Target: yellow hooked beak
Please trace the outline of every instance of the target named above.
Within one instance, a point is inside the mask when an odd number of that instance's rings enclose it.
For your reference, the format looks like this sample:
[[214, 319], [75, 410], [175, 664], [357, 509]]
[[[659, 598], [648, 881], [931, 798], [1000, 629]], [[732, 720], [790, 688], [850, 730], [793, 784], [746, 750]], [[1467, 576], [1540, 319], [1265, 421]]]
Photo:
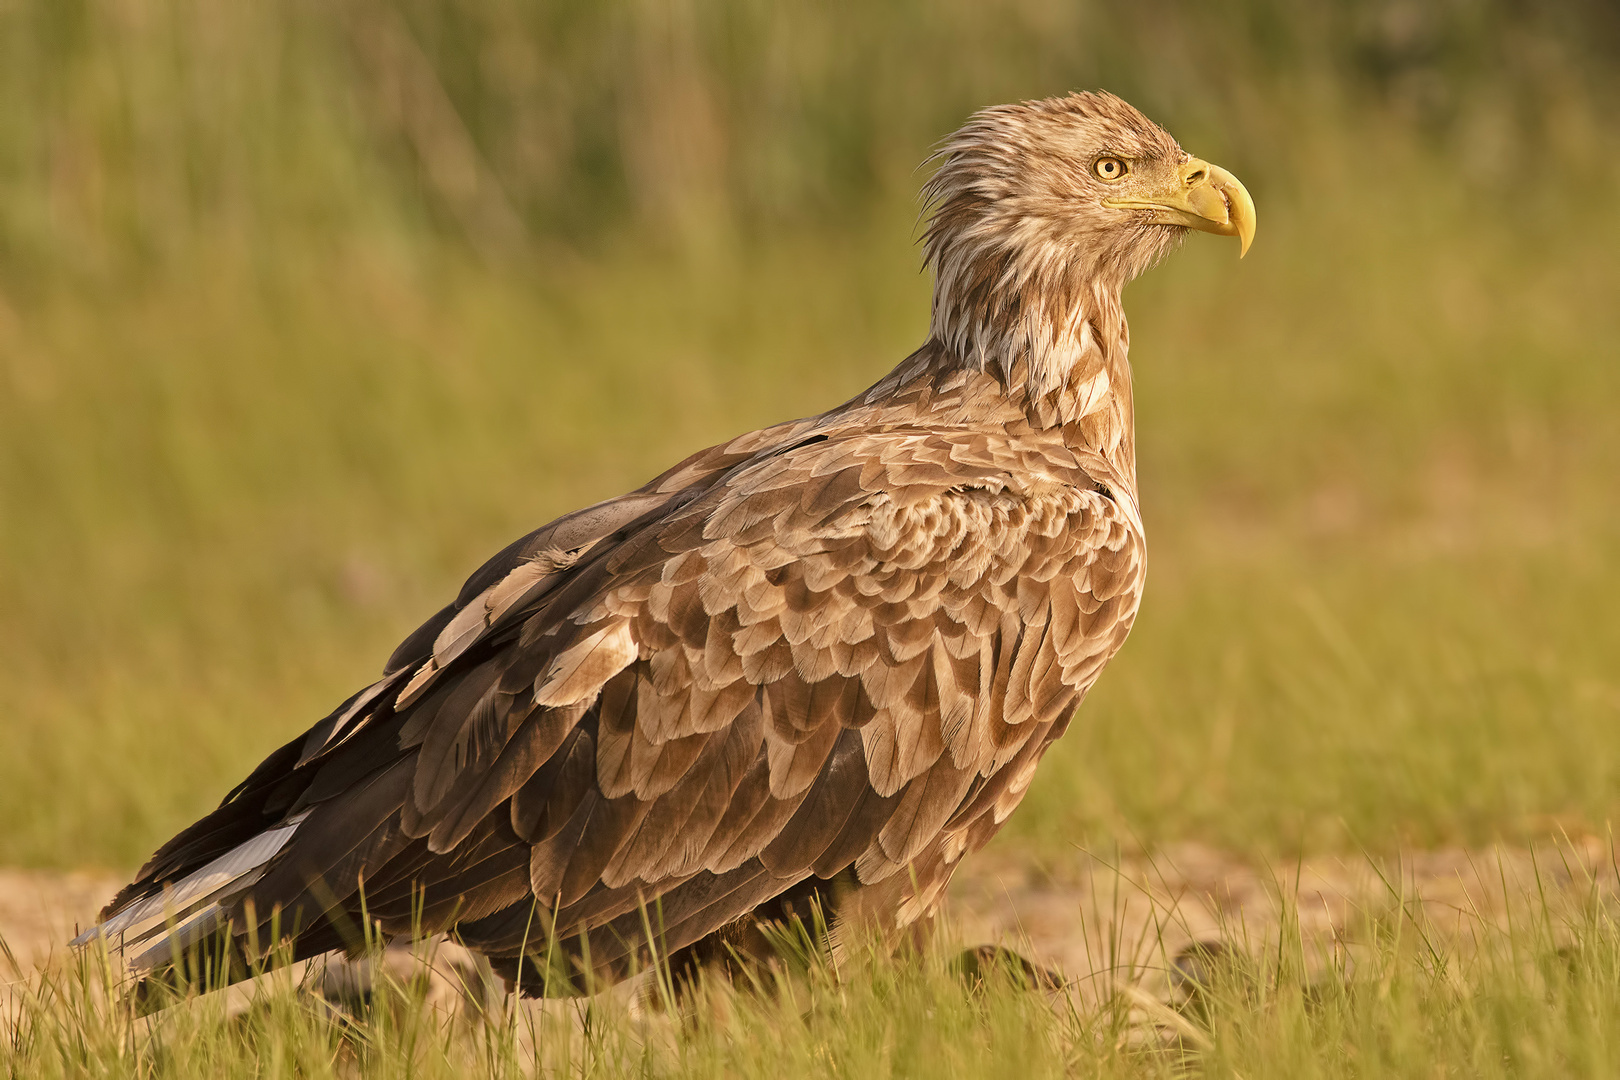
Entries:
[[1105, 206], [1124, 209], [1146, 209], [1154, 212], [1153, 221], [1160, 224], [1176, 225], [1226, 236], [1237, 236], [1240, 241], [1240, 258], [1248, 251], [1254, 235], [1256, 218], [1254, 203], [1244, 186], [1229, 172], [1202, 160], [1194, 158], [1180, 165], [1173, 183], [1164, 191], [1103, 200]]

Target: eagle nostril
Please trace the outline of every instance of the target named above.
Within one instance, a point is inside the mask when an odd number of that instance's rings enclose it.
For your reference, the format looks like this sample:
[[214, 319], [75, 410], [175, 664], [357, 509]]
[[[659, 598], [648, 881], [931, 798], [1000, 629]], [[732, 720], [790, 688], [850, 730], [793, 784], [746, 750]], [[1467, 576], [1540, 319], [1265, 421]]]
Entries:
[[1201, 182], [1207, 178], [1207, 170], [1203, 168], [1199, 168], [1185, 176], [1185, 181], [1189, 186]]

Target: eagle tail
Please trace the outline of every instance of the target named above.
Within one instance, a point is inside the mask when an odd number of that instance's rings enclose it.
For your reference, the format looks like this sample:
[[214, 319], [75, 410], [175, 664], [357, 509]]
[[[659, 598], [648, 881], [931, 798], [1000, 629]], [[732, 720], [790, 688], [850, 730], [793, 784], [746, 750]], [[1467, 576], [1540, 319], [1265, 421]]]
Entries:
[[70, 944], [79, 949], [99, 939], [108, 943], [109, 950], [122, 957], [161, 934], [161, 939], [127, 960], [133, 973], [144, 974], [171, 960], [175, 949], [189, 948], [219, 928], [231, 903], [259, 881], [271, 860], [285, 847], [307, 815], [307, 811], [255, 835], [181, 879], [134, 901], [78, 935]]

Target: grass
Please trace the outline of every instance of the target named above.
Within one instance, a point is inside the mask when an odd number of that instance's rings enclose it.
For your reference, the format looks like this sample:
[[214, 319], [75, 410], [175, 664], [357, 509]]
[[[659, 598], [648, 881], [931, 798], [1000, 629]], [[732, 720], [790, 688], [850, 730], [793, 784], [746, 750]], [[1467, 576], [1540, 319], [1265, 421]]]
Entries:
[[1036, 992], [998, 969], [967, 987], [937, 949], [900, 961], [856, 950], [837, 964], [807, 953], [751, 986], [709, 982], [679, 998], [658, 975], [632, 992], [522, 1006], [505, 997], [476, 1007], [430, 997], [426, 982], [404, 975], [382, 978], [356, 1013], [338, 1013], [287, 975], [270, 976], [252, 995], [191, 997], [155, 1016], [137, 1017], [108, 990], [109, 976], [95, 955], [58, 965], [9, 998], [0, 1067], [12, 1076], [257, 1077], [708, 1077], [712, 1076], [989, 1077], [1548, 1077], [1611, 1076], [1620, 1059], [1613, 1032], [1620, 1015], [1620, 928], [1600, 905], [1558, 917], [1545, 905], [1504, 926], [1480, 919], [1462, 937], [1446, 936], [1393, 902], [1385, 912], [1367, 912], [1356, 932], [1355, 963], [1324, 963], [1288, 933], [1252, 958], [1227, 955], [1207, 962], [1175, 1010], [1127, 987], [1132, 975], [1082, 994]]

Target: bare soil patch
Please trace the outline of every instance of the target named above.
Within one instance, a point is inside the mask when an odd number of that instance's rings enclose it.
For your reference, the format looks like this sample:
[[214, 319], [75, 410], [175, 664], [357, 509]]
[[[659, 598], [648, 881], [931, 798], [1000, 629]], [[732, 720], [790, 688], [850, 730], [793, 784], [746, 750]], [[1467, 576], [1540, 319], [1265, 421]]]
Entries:
[[43, 871], [0, 868], [0, 937], [24, 972], [34, 970], [55, 952], [65, 951], [65, 945], [79, 930], [93, 922], [98, 911], [128, 879], [125, 875], [104, 871]]
[[959, 941], [998, 943], [1064, 975], [1081, 998], [1096, 999], [1123, 986], [1161, 1001], [1183, 996], [1199, 956], [1228, 950], [1251, 956], [1278, 945], [1281, 934], [1297, 935], [1298, 953], [1317, 974], [1353, 971], [1375, 927], [1463, 952], [1535, 915], [1559, 932], [1573, 927], [1595, 905], [1612, 905], [1620, 891], [1620, 874], [1612, 845], [1593, 836], [1527, 847], [1447, 848], [1380, 860], [1363, 856], [1322, 856], [1274, 865], [1257, 865], [1200, 844], [1181, 844], [1147, 855], [1114, 859], [1081, 853], [1064, 865], [1039, 867], [1006, 856], [982, 858], [964, 868], [953, 885], [949, 915]]

